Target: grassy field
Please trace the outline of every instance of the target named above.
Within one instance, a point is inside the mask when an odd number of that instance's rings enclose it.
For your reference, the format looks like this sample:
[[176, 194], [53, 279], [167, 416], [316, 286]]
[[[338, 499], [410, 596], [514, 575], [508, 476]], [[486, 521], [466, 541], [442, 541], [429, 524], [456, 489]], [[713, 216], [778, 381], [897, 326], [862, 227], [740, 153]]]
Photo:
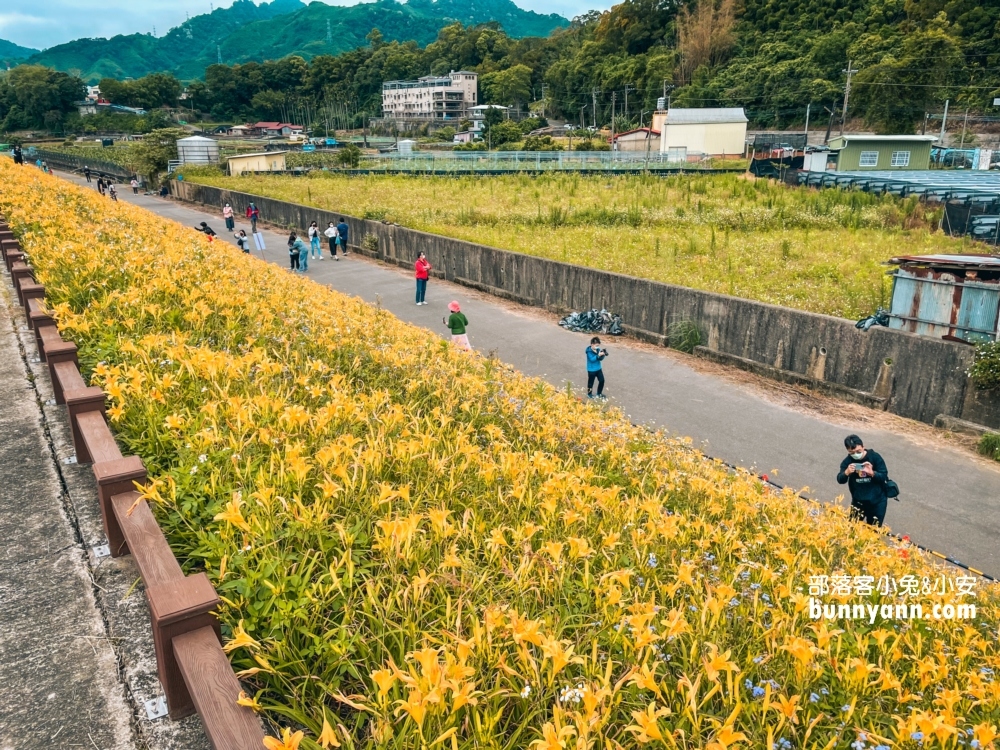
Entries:
[[305, 177], [261, 177], [185, 176], [199, 182], [378, 219], [519, 252], [606, 270], [842, 317], [859, 318], [886, 304], [891, 286], [882, 262], [898, 253], [963, 252], [965, 244], [935, 231], [938, 213], [915, 201], [853, 193], [795, 188], [734, 175], [656, 177], [652, 176], [589, 177], [580, 175], [477, 177], [348, 176], [324, 173]]

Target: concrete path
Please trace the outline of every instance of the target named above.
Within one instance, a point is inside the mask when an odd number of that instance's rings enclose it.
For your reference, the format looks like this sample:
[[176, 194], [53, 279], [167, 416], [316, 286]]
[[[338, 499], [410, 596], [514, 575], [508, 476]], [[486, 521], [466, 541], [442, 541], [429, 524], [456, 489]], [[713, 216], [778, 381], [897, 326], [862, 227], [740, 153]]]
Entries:
[[[890, 502], [886, 520], [894, 532], [1000, 578], [1000, 465], [982, 460], [944, 440], [926, 427], [850, 405], [822, 402], [840, 412], [827, 417], [817, 410], [801, 410], [768, 395], [768, 388], [751, 387], [752, 376], [725, 372], [672, 351], [631, 342], [608, 340], [611, 355], [605, 362], [608, 396], [637, 422], [653, 424], [692, 438], [705, 452], [728, 462], [769, 472], [779, 469], [775, 481], [798, 488], [808, 487], [811, 495], [829, 501], [846, 492], [834, 479], [844, 453], [843, 436], [855, 431], [885, 458], [891, 475], [901, 486], [901, 502]], [[441, 319], [448, 301], [457, 299], [470, 320], [469, 338], [478, 351], [495, 351], [500, 358], [530, 375], [541, 376], [560, 388], [572, 381], [574, 390], [585, 391], [584, 351], [590, 336], [560, 329], [552, 316], [530, 308], [520, 308], [462, 287], [431, 279], [427, 306], [415, 306], [413, 274], [353, 254], [336, 263], [325, 254], [323, 262], [310, 261], [308, 276], [339, 291], [376, 301], [400, 318], [445, 335]], [[149, 196], [133, 196], [126, 185], [118, 196], [191, 227], [205, 220], [227, 242], [221, 213], [209, 214], [197, 207]], [[265, 230], [265, 259], [287, 267], [286, 235]], [[250, 228], [241, 219], [236, 228]], [[68, 177], [81, 185], [82, 178]]]
[[50, 747], [119, 750], [135, 747], [132, 736], [132, 713], [118, 676], [119, 666], [96, 602], [85, 549], [75, 527], [40, 408], [21, 353], [9, 306], [10, 291], [4, 283], [0, 293], [0, 380], [4, 392], [0, 402], [0, 684], [0, 750], [33, 750]]

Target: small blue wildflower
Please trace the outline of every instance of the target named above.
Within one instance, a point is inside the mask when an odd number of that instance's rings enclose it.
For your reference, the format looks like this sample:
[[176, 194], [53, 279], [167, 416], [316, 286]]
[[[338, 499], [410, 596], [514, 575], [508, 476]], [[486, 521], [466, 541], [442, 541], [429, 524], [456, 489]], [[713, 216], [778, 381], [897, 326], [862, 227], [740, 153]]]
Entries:
[[655, 554], [650, 553], [647, 561], [647, 565], [652, 568], [656, 568], [658, 564], [657, 558]]
[[842, 712], [847, 712], [851, 710], [851, 706], [849, 705], [844, 705], [840, 708]]
[[979, 749], [981, 745], [979, 740], [977, 739], [973, 739], [970, 743], [970, 747], [974, 749], [974, 750], [978, 750]]
[[749, 586], [752, 590], [756, 590], [760, 589], [761, 585], [762, 584], [757, 583], [753, 583]]
[[769, 602], [771, 601], [769, 595], [765, 593], [761, 595], [761, 599], [765, 601], [765, 602]]
[[875, 746], [873, 750], [891, 750], [890, 746], [882, 744], [880, 744]]
[[918, 742], [922, 742], [924, 737], [923, 733], [918, 731], [911, 734], [911, 739], [912, 739]]
[[815, 693], [811, 693], [809, 697], [810, 702], [815, 703], [819, 701], [820, 700], [820, 696]]
[[729, 606], [734, 608], [739, 606], [741, 602], [738, 598], [734, 598], [729, 602]]
[[823, 695], [829, 695], [829, 690], [824, 687], [825, 688], [821, 688], [820, 693]]
[[764, 696], [766, 692], [765, 688], [757, 687], [753, 687], [752, 693], [754, 698], [759, 698]]
[[764, 656], [763, 655], [759, 655], [755, 657], [752, 660], [754, 664], [759, 664], [764, 660]]
[[753, 683], [750, 679], [746, 679], [744, 683], [746, 689], [751, 690], [755, 687]]
[[780, 750], [789, 750], [793, 747], [791, 742], [787, 739], [782, 737], [777, 740], [776, 745]]
[[866, 746], [865, 741], [859, 739], [851, 743], [850, 747], [854, 750], [865, 750]]

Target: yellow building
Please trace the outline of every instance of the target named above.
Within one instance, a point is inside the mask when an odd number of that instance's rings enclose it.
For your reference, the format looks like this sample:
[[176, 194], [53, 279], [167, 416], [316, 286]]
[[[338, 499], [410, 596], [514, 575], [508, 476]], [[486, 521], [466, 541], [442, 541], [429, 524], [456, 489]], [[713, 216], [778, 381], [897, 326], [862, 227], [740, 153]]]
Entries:
[[742, 108], [673, 108], [653, 113], [652, 128], [661, 132], [660, 151], [679, 161], [685, 161], [692, 157], [706, 156], [739, 158], [745, 153], [746, 128], [748, 120]]
[[227, 160], [229, 175], [238, 175], [246, 173], [277, 171], [286, 171], [285, 151], [274, 151], [230, 156]]

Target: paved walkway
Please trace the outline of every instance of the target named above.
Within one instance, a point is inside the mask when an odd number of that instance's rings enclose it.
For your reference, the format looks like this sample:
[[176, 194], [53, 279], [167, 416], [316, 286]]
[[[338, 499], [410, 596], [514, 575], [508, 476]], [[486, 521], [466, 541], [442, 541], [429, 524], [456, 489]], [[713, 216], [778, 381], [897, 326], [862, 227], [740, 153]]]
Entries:
[[36, 391], [29, 380], [9, 307], [11, 291], [5, 275], [0, 275], [0, 381], [4, 387], [0, 406], [0, 630], [0, 750], [34, 750], [47, 747], [121, 750], [134, 747], [131, 728], [132, 714], [118, 676], [118, 665], [95, 599], [95, 590], [87, 563], [87, 552], [70, 516], [71, 511], [44, 425]]
[[[809, 487], [811, 495], [828, 500], [843, 494], [846, 488], [835, 483], [845, 435], [857, 431], [869, 446], [881, 452], [902, 490], [902, 502], [890, 502], [887, 521], [895, 532], [1000, 578], [1000, 468], [941, 441], [919, 437], [931, 433], [921, 428], [916, 433], [872, 427], [854, 406], [844, 406], [844, 418], [832, 419], [779, 402], [729, 376], [713, 374], [699, 362], [669, 350], [614, 340], [606, 342], [612, 354], [605, 363], [608, 396], [637, 422], [659, 425], [677, 434], [691, 436], [699, 447], [719, 459], [768, 472], [778, 468], [777, 482], [796, 487]], [[539, 310], [517, 307], [453, 284], [431, 279], [426, 307], [414, 305], [414, 283], [410, 273], [353, 254], [341, 261], [310, 262], [308, 275], [316, 281], [372, 302], [379, 298], [383, 307], [402, 319], [445, 335], [441, 320], [449, 300], [458, 299], [470, 320], [469, 341], [480, 351], [494, 350], [499, 357], [527, 374], [541, 376], [560, 388], [572, 381], [574, 389], [585, 389], [584, 352], [589, 336], [566, 331]], [[192, 227], [204, 220], [226, 240], [221, 214], [210, 214], [192, 206], [148, 196], [133, 196], [126, 186], [119, 197]], [[287, 267], [286, 235], [265, 230], [267, 248], [265, 259]], [[902, 421], [871, 414], [879, 424]]]

